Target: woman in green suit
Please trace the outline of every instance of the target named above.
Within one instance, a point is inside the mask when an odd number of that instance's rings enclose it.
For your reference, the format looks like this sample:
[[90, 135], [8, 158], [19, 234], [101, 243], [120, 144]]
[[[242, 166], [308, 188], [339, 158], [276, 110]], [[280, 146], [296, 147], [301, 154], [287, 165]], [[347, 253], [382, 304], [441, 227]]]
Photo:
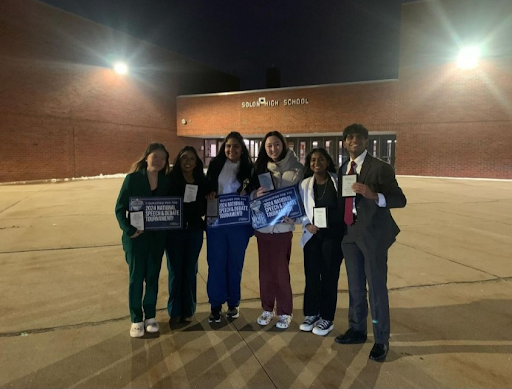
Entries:
[[122, 237], [122, 243], [129, 269], [129, 307], [132, 325], [130, 331], [130, 337], [142, 337], [145, 330], [152, 333], [160, 330], [155, 318], [159, 276], [166, 239], [166, 231], [142, 231], [130, 225], [129, 216], [129, 201], [130, 197], [168, 196], [170, 191], [168, 174], [169, 168], [169, 154], [164, 145], [160, 143], [151, 143], [146, 150], [142, 158], [133, 164], [131, 171], [124, 180], [115, 208], [116, 217], [123, 232]]

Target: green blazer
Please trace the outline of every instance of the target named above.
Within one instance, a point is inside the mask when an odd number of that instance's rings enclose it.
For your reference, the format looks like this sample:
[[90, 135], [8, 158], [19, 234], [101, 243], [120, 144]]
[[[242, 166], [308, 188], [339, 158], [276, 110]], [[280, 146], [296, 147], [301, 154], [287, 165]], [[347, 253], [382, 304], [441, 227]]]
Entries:
[[[167, 231], [146, 231], [134, 239], [129, 238], [138, 230], [129, 224], [129, 197], [151, 197], [153, 196], [147, 175], [147, 170], [145, 169], [139, 171], [128, 174], [125, 178], [118, 197], [115, 208], [115, 213], [120, 227], [123, 232], [122, 237], [123, 249], [126, 251], [135, 250], [145, 250], [152, 249], [159, 251], [164, 249]], [[170, 196], [170, 183], [169, 176], [164, 174], [163, 172], [159, 172], [158, 179], [158, 185], [155, 196]], [[150, 243], [151, 247], [147, 248]]]

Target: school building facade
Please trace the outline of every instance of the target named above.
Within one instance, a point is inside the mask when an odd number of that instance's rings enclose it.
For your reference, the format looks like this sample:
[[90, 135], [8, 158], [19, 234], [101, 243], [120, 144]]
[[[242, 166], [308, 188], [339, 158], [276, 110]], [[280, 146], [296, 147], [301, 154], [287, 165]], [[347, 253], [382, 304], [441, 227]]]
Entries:
[[[399, 75], [398, 79], [377, 81], [212, 94], [179, 96], [177, 100], [176, 132], [181, 136], [204, 138], [205, 162], [216, 154], [223, 136], [232, 131], [238, 131], [245, 136], [252, 155], [256, 155], [264, 134], [272, 130], [278, 130], [287, 136], [288, 143], [303, 161], [310, 148], [325, 147], [339, 165], [346, 157], [342, 145], [341, 132], [346, 126], [355, 122], [364, 124], [370, 131], [369, 152], [393, 164], [398, 175], [412, 175], [453, 177], [512, 178], [512, 40], [512, 18], [512, 2], [505, 0], [492, 1], [492, 7], [484, 0], [425, 0], [402, 5]], [[477, 45], [482, 52], [477, 67], [471, 68], [459, 68], [456, 57], [465, 45]]]
[[[0, 155], [2, 162], [0, 182], [14, 182], [56, 178], [66, 178], [126, 172], [151, 141], [166, 143], [172, 157], [185, 145], [194, 145], [206, 163], [216, 154], [222, 138], [231, 131], [239, 131], [246, 137], [253, 156], [257, 154], [262, 136], [270, 130], [281, 131], [302, 160], [312, 147], [326, 147], [339, 165], [345, 157], [340, 135], [344, 127], [355, 122], [364, 123], [370, 131], [370, 152], [393, 164], [398, 174], [455, 177], [478, 177], [512, 179], [512, 21], [512, 0], [423, 0], [402, 5], [401, 37], [398, 79], [392, 80], [270, 89], [240, 92], [238, 79], [161, 48], [35, 0], [1, 0], [0, 6]], [[457, 53], [466, 44], [480, 44], [481, 56], [478, 67], [463, 70], [456, 65]], [[117, 55], [129, 60], [131, 73], [122, 77], [111, 70], [109, 61]]]

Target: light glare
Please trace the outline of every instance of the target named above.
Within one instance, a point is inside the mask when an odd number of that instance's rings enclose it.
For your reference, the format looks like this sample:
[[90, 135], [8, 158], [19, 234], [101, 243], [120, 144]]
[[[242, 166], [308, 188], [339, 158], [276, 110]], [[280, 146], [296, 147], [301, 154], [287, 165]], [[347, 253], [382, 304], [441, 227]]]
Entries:
[[119, 74], [125, 74], [128, 72], [128, 68], [126, 64], [121, 62], [118, 62], [114, 64], [114, 70]]
[[474, 68], [478, 65], [478, 61], [480, 56], [480, 48], [475, 46], [466, 47], [461, 50], [458, 57], [457, 62], [457, 66], [462, 69], [470, 69]]

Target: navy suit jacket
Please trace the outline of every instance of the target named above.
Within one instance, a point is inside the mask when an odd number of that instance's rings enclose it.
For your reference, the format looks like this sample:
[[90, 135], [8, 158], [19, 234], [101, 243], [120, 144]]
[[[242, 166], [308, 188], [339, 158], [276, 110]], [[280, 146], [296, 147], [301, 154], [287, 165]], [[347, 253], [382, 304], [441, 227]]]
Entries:
[[[401, 208], [405, 207], [407, 200], [397, 182], [393, 168], [387, 163], [379, 159], [372, 156], [368, 153], [365, 158], [359, 175], [357, 181], [366, 185], [374, 192], [383, 194], [386, 200], [386, 207], [379, 207], [375, 201], [364, 197], [358, 193], [355, 201], [357, 213], [357, 221], [358, 227], [356, 230], [362, 239], [366, 247], [378, 247], [388, 249], [396, 239], [396, 237], [400, 231], [390, 212], [390, 208]], [[347, 161], [340, 168], [338, 173], [339, 177], [339, 188], [341, 189], [342, 176], [347, 170]], [[340, 208], [344, 211], [344, 199], [340, 197]]]

